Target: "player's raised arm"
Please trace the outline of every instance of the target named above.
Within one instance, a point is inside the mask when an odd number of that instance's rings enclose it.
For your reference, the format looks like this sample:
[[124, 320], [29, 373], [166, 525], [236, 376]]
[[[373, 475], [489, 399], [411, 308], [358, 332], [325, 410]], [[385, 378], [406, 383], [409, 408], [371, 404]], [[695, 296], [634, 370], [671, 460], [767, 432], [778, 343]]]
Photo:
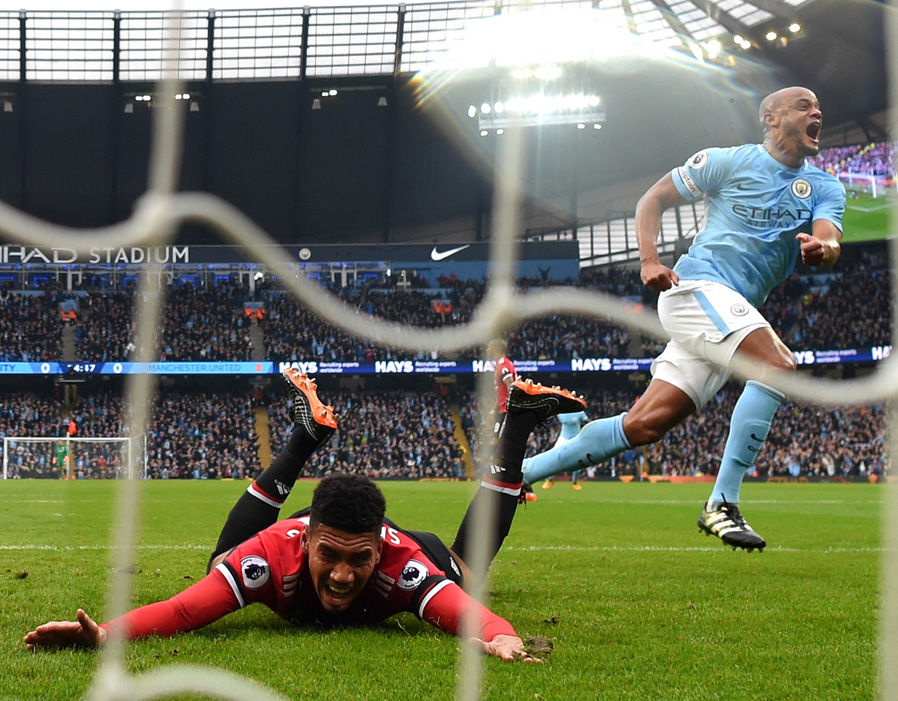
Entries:
[[637, 241], [640, 251], [641, 277], [643, 284], [653, 290], [660, 292], [666, 290], [679, 283], [679, 278], [675, 272], [661, 263], [657, 248], [657, 238], [660, 231], [662, 214], [667, 208], [687, 202], [677, 190], [670, 172], [656, 182], [640, 199], [637, 205], [635, 219]]
[[29, 650], [33, 650], [38, 647], [44, 647], [48, 648], [76, 646], [89, 647], [97, 647], [106, 642], [107, 632], [102, 628], [82, 609], [77, 609], [75, 621], [52, 621], [39, 626], [34, 630], [27, 633], [24, 637], [24, 642]]

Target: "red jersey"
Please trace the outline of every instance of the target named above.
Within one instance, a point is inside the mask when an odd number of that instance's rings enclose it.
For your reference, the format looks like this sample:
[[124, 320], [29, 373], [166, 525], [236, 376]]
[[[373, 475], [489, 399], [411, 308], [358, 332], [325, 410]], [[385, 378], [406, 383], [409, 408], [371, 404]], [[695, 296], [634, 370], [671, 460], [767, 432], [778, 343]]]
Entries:
[[507, 356], [503, 355], [497, 360], [495, 369], [494, 378], [496, 394], [496, 403], [501, 413], [506, 413], [507, 409], [507, 400], [509, 391], [509, 387], [517, 378], [515, 367], [511, 360]]
[[417, 542], [402, 531], [385, 523], [382, 527], [383, 546], [380, 561], [363, 589], [347, 610], [337, 615], [327, 612], [318, 599], [307, 567], [300, 536], [308, 523], [308, 515], [279, 521], [236, 547], [226, 559], [200, 581], [168, 600], [141, 607], [103, 625], [105, 629], [124, 623], [127, 637], [134, 638], [155, 634], [164, 636], [201, 627], [251, 603], [262, 603], [280, 616], [295, 623], [314, 621], [324, 623], [375, 623], [405, 610], [454, 635], [461, 633], [461, 618], [469, 606], [479, 609], [480, 627], [477, 637], [489, 641], [499, 634], [517, 635], [510, 624], [470, 597], [426, 556]]

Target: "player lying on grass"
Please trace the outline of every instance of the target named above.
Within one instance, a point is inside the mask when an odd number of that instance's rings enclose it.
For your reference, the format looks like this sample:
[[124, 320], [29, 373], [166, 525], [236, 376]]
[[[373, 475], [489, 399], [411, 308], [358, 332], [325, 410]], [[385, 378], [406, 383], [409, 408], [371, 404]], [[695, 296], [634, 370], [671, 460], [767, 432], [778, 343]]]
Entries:
[[[315, 489], [311, 506], [278, 522], [279, 511], [311, 453], [328, 441], [338, 426], [331, 407], [321, 404], [314, 383], [294, 369], [284, 374], [293, 399], [291, 414], [295, 426], [284, 451], [249, 487], [230, 511], [204, 578], [168, 600], [143, 606], [107, 623], [97, 624], [80, 608], [75, 621], [49, 622], [24, 635], [28, 649], [74, 645], [99, 646], [118, 627], [128, 639], [154, 635], [165, 636], [200, 628], [250, 603], [262, 603], [292, 623], [376, 623], [405, 610], [443, 630], [459, 636], [464, 613], [473, 606], [479, 619], [479, 632], [470, 640], [486, 653], [507, 660], [531, 660], [512, 625], [463, 591], [465, 575], [471, 575], [464, 561], [469, 517], [467, 513], [453, 548], [448, 548], [432, 533], [404, 530], [385, 517], [385, 498], [373, 482], [356, 474], [326, 476]], [[485, 480], [473, 499], [499, 499], [498, 520], [490, 545], [493, 557], [510, 525], [521, 486], [521, 464], [527, 438], [538, 422], [558, 413], [583, 408], [584, 401], [570, 392], [517, 380], [509, 397], [509, 418], [499, 440], [495, 464], [489, 472], [502, 478]]]

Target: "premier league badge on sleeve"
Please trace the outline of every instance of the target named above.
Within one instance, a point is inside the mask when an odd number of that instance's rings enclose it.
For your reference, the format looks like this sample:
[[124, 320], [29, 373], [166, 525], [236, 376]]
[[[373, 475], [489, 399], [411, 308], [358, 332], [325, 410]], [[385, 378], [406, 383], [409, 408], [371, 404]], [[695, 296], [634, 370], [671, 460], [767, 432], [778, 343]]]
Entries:
[[422, 563], [411, 558], [403, 568], [401, 575], [398, 580], [398, 587], [403, 590], [410, 591], [418, 587], [428, 575], [427, 567]]
[[248, 589], [259, 589], [268, 581], [270, 573], [269, 564], [263, 558], [253, 555], [242, 558], [240, 567], [244, 586]]
[[687, 165], [694, 170], [700, 169], [707, 163], [708, 157], [707, 151], [703, 150], [693, 155], [687, 162]]

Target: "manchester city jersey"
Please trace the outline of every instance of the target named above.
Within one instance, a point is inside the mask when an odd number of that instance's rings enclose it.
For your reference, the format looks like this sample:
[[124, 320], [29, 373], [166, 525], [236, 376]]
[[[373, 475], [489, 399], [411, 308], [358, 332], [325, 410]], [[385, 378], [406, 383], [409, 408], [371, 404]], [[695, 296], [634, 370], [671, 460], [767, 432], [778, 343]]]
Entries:
[[716, 281], [738, 291], [757, 308], [763, 303], [772, 288], [783, 282], [793, 269], [801, 247], [794, 236], [800, 232], [811, 233], [811, 222], [820, 219], [828, 220], [841, 230], [845, 203], [845, 190], [837, 178], [806, 162], [799, 168], [790, 168], [774, 159], [760, 143], [729, 148], [712, 148], [698, 152], [683, 165], [671, 171], [674, 184], [684, 199], [694, 200], [704, 195], [706, 199], [706, 222], [686, 254], [680, 258], [673, 269], [681, 279]]
[[561, 424], [560, 436], [569, 439], [574, 437], [579, 433], [582, 423], [587, 420], [587, 416], [584, 411], [559, 414], [556, 416]]

